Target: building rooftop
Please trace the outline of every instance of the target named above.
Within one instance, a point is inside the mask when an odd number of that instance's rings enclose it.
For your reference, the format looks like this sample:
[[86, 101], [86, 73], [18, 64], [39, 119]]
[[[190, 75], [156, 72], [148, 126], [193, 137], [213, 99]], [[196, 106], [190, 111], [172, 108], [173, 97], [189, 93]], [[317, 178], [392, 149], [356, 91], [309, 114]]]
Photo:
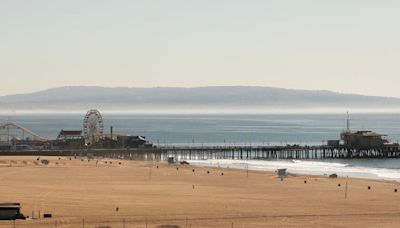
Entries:
[[0, 208], [20, 208], [20, 203], [0, 203]]
[[67, 136], [80, 136], [82, 134], [82, 130], [61, 130], [60, 133], [60, 135]]
[[356, 131], [358, 132], [349, 133], [351, 134], [358, 135], [366, 137], [379, 137], [386, 136], [388, 135], [378, 133], [371, 131]]

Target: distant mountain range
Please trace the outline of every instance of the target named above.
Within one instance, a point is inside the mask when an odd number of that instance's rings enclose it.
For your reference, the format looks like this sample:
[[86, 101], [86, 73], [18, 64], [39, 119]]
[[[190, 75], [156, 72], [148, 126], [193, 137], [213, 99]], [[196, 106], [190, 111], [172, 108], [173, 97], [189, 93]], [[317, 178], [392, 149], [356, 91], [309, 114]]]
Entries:
[[128, 88], [124, 87], [118, 88], [92, 87], [61, 87], [33, 93], [25, 94], [4, 96], [0, 96], [0, 111], [17, 111], [21, 110], [30, 111], [42, 110], [61, 111], [85, 110], [91, 108], [97, 108], [103, 110], [124, 110], [128, 111], [153, 110], [219, 110], [223, 112], [227, 110], [261, 110], [284, 109], [297, 110], [318, 108], [369, 109], [393, 109], [400, 108], [400, 98], [367, 96], [351, 94], [344, 94], [327, 91], [318, 91], [296, 90], [266, 87], [230, 86], [217, 86], [215, 87], [180, 88], [165, 87], [151, 88]]

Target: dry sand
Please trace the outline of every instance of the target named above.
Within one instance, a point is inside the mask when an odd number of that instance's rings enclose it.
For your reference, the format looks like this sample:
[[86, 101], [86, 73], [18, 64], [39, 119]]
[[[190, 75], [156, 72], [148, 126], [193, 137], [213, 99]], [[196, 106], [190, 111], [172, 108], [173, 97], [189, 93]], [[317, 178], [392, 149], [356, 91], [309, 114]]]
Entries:
[[[0, 157], [0, 202], [21, 202], [24, 215], [36, 218], [14, 223], [18, 227], [155, 227], [168, 224], [184, 227], [400, 227], [400, 184], [395, 182], [339, 178], [331, 179], [324, 177], [302, 176], [289, 177], [281, 181], [274, 173], [250, 171], [248, 177], [245, 170], [206, 168], [158, 163], [104, 159], [98, 161], [94, 160], [52, 157], [40, 158], [50, 160], [50, 164], [44, 165], [37, 161], [35, 157]], [[53, 219], [37, 219], [39, 213], [52, 213]], [[1, 221], [0, 227], [14, 227], [13, 223], [9, 221]], [[345, 187], [348, 181], [348, 194], [345, 200]], [[395, 188], [399, 189], [398, 193], [393, 192]]]

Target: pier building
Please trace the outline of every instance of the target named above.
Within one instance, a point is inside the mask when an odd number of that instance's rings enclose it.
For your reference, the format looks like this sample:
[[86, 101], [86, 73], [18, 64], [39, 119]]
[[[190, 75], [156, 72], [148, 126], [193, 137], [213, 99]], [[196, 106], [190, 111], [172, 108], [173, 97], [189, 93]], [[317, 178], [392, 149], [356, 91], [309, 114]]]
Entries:
[[82, 131], [83, 130], [64, 130], [62, 129], [59, 134], [57, 138], [57, 140], [62, 140], [66, 141], [73, 140], [79, 140], [83, 138]]
[[343, 141], [345, 146], [349, 147], [362, 148], [373, 148], [382, 147], [389, 144], [389, 140], [387, 139], [387, 135], [378, 133], [371, 131], [365, 131], [347, 132], [348, 131], [341, 133], [341, 138]]

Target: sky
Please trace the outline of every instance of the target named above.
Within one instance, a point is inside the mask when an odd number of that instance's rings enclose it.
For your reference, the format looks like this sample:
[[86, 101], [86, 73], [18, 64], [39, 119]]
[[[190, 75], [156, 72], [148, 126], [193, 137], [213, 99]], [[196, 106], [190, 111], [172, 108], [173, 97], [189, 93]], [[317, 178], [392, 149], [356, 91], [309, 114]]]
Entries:
[[400, 71], [400, 1], [341, 0], [253, 0], [249, 1], [225, 0], [112, 0], [71, 0], [67, 1], [51, 0], [0, 0], [0, 95], [32, 92], [54, 87], [83, 85], [87, 86], [132, 87], [186, 87], [232, 85], [270, 86], [296, 89], [329, 90], [340, 92], [399, 97]]

